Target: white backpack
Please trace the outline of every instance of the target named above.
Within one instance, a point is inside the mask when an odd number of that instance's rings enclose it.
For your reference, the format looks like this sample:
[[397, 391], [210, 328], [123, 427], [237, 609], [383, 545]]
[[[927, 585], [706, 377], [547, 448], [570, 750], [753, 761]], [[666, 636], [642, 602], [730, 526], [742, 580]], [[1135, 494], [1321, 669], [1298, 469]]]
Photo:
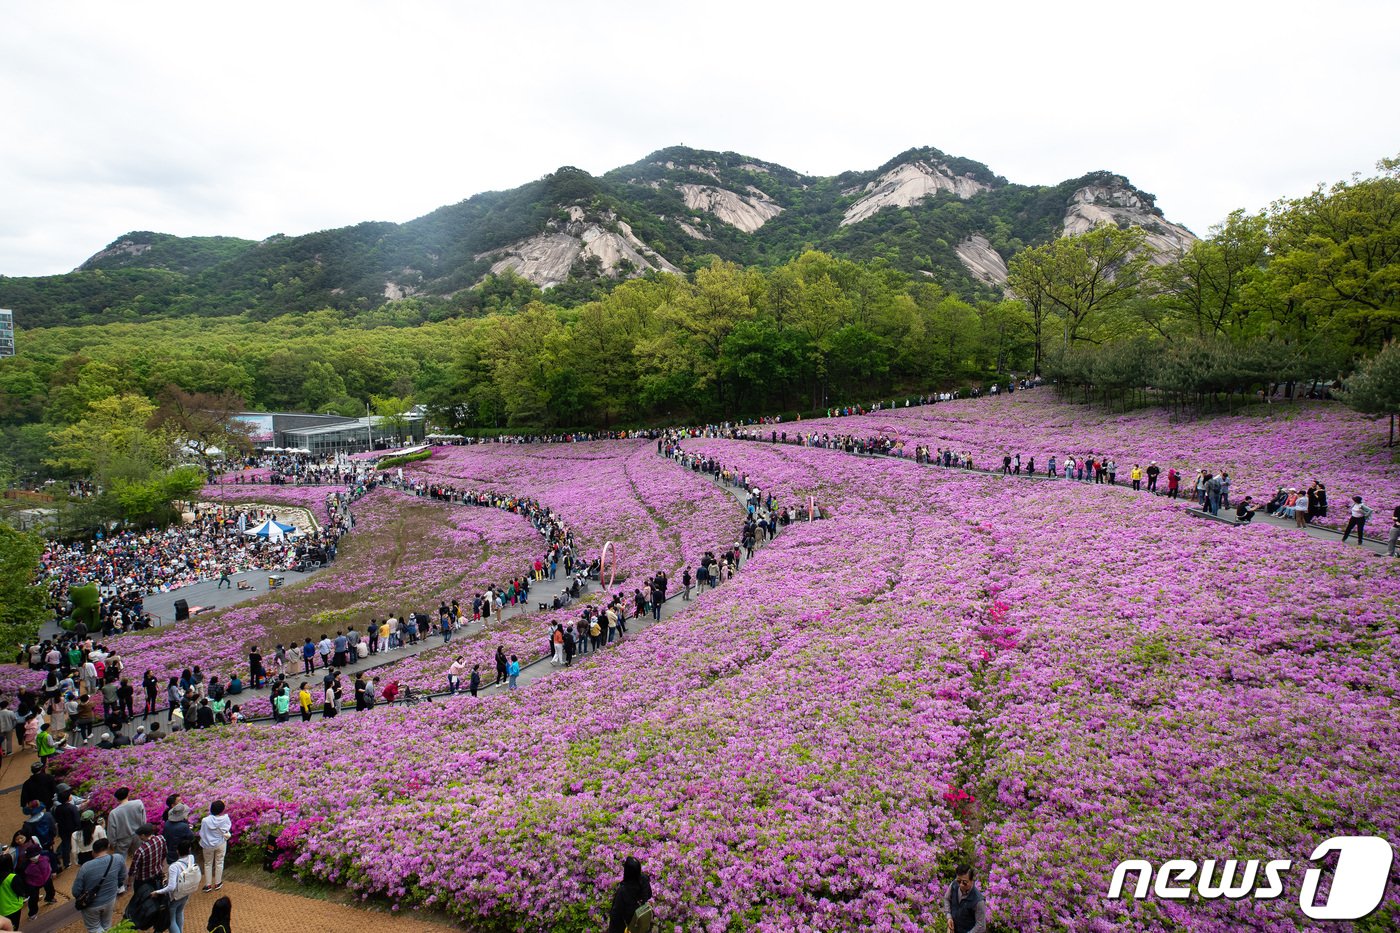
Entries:
[[199, 889], [202, 881], [202, 876], [200, 866], [192, 860], [180, 863], [180, 870], [177, 876], [175, 889], [171, 896], [171, 901], [178, 901], [189, 897]]

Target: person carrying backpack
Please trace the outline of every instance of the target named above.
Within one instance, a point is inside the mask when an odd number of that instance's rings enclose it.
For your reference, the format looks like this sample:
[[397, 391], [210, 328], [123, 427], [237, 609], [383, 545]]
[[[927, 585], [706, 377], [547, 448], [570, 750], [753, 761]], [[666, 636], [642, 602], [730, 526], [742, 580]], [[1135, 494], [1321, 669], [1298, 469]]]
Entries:
[[179, 845], [177, 860], [169, 865], [166, 884], [152, 893], [156, 896], [165, 896], [168, 900], [170, 933], [183, 933], [185, 910], [191, 895], [200, 888], [202, 878], [200, 869], [192, 853], [192, 841], [183, 839]]
[[642, 870], [641, 862], [631, 855], [624, 860], [622, 880], [615, 889], [609, 915], [608, 933], [650, 933], [653, 925], [652, 891], [649, 878]]

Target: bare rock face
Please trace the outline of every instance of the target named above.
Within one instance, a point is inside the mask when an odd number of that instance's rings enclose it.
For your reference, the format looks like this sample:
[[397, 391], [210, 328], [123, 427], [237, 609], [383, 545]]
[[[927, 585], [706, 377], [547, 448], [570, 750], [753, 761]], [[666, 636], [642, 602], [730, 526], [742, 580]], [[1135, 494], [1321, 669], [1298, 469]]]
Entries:
[[709, 240], [711, 238], [697, 228], [688, 223], [677, 221], [680, 228], [689, 236], [698, 240]]
[[742, 195], [724, 188], [691, 184], [682, 184], [677, 186], [683, 197], [688, 209], [709, 213], [718, 219], [747, 233], [754, 232], [770, 219], [782, 212], [783, 208], [762, 191], [752, 186], [747, 186], [748, 195]]
[[95, 254], [77, 268], [81, 270], [97, 267], [102, 261], [119, 257], [137, 257], [149, 251], [153, 247], [148, 243], [139, 243], [127, 238], [123, 238]]
[[542, 288], [546, 289], [565, 282], [573, 263], [582, 249], [582, 243], [578, 238], [563, 232], [546, 232], [517, 242], [488, 256], [501, 256], [491, 266], [491, 273], [498, 274], [509, 269]]
[[965, 200], [989, 187], [971, 177], [954, 175], [945, 164], [935, 166], [923, 161], [901, 164], [865, 186], [865, 195], [847, 210], [841, 222], [842, 226], [857, 223], [868, 218], [885, 207], [906, 207], [940, 191], [948, 191]]
[[601, 222], [588, 220], [584, 209], [575, 205], [568, 209], [569, 221], [561, 226], [551, 221], [552, 229], [495, 251], [478, 255], [477, 259], [494, 258], [490, 271], [496, 275], [508, 269], [544, 289], [565, 283], [576, 260], [597, 258], [604, 273], [613, 276], [637, 277], [652, 269], [677, 274], [680, 270], [637, 238], [628, 224], [607, 216], [603, 221], [615, 224], [616, 230], [610, 229]]
[[957, 245], [955, 251], [959, 259], [972, 275], [985, 283], [999, 287], [1004, 286], [1008, 278], [1008, 268], [1004, 259], [993, 248], [986, 238], [978, 234], [968, 238]]
[[1151, 258], [1155, 264], [1167, 264], [1197, 241], [1197, 237], [1185, 228], [1167, 221], [1135, 191], [1125, 185], [1113, 184], [1095, 184], [1078, 189], [1071, 198], [1064, 217], [1062, 236], [1080, 235], [1098, 226], [1126, 224], [1142, 228], [1153, 251]]

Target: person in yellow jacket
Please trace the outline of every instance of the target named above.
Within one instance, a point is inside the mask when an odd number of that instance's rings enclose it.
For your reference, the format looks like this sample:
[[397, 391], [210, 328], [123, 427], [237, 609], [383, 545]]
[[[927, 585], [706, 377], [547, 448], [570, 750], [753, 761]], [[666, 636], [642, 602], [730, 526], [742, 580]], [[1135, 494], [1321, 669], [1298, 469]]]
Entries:
[[1132, 488], [1140, 491], [1143, 472], [1139, 464], [1134, 464], [1131, 473]]
[[6, 854], [0, 857], [0, 871], [4, 872], [3, 880], [0, 880], [0, 916], [7, 918], [10, 924], [9, 929], [18, 929], [25, 900], [15, 891], [13, 886], [17, 877], [15, 872], [13, 858]]
[[40, 761], [47, 761], [54, 756], [61, 750], [66, 747], [66, 738], [60, 736], [56, 742], [50, 731], [50, 723], [44, 723], [35, 737], [35, 747]]
[[301, 716], [303, 722], [310, 722], [312, 713], [312, 696], [309, 690], [307, 683], [302, 682], [299, 689], [298, 696], [298, 703]]

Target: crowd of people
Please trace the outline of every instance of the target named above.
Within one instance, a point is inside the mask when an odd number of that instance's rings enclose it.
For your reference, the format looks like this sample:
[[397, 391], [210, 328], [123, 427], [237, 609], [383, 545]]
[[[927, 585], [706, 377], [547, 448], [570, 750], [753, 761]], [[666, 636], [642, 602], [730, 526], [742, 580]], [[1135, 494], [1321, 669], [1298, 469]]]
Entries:
[[351, 460], [343, 454], [331, 454], [315, 456], [309, 454], [269, 451], [226, 462], [221, 473], [210, 473], [209, 483], [225, 485], [237, 485], [265, 483], [269, 485], [334, 485], [352, 487], [365, 485], [373, 479], [374, 467], [373, 462]]
[[[76, 867], [72, 885], [72, 899], [87, 933], [104, 933], [120, 919], [130, 920], [137, 929], [169, 930], [178, 933], [189, 928], [187, 909], [196, 892], [214, 896], [204, 929], [210, 933], [232, 933], [232, 899], [218, 893], [224, 886], [224, 862], [234, 826], [224, 802], [216, 799], [198, 819], [177, 793], [168, 796], [159, 814], [148, 814], [144, 803], [123, 786], [112, 790], [113, 806], [100, 816], [70, 785], [58, 781], [44, 760], [34, 764], [18, 795], [24, 822], [0, 853], [0, 914], [14, 931], [21, 929], [22, 914], [32, 921], [39, 915], [41, 894], [45, 905], [57, 903], [54, 878]], [[116, 906], [121, 895], [131, 893], [121, 918], [116, 917]]]
[[[186, 803], [183, 792], [172, 793], [153, 811], [125, 785], [111, 789], [112, 805], [101, 814], [89, 804], [95, 793], [84, 797], [56, 778], [45, 763], [36, 763], [20, 789], [22, 823], [0, 855], [0, 929], [20, 930], [39, 916], [41, 903], [59, 911], [54, 879], [68, 871], [75, 871], [71, 887], [73, 905], [86, 933], [104, 933], [125, 919], [136, 929], [178, 932], [200, 928], [208, 933], [233, 933], [233, 899], [224, 892], [226, 858], [236, 830], [228, 806], [219, 798], [196, 810]], [[629, 856], [623, 860], [621, 881], [613, 888], [607, 914], [607, 930], [626, 933], [652, 930], [654, 906], [651, 881], [637, 858]], [[273, 870], [279, 849], [274, 835], [262, 845], [264, 869]], [[203, 923], [190, 917], [197, 898]], [[127, 899], [119, 915], [118, 908], [124, 895]]]
[[142, 605], [145, 597], [153, 593], [165, 593], [202, 580], [228, 579], [231, 574], [253, 570], [277, 572], [303, 565], [311, 552], [332, 556], [345, 525], [336, 520], [293, 537], [276, 540], [247, 533], [275, 515], [264, 510], [211, 506], [199, 509], [193, 521], [157, 531], [131, 530], [100, 533], [91, 541], [49, 542], [41, 557], [38, 574], [47, 584], [50, 603], [57, 610], [65, 609], [72, 587], [94, 582], [102, 594], [101, 617], [104, 634], [128, 631], [150, 623]]
[[[1097, 485], [1121, 486], [1173, 499], [1193, 500], [1200, 511], [1216, 516], [1233, 511], [1234, 521], [1248, 524], [1258, 511], [1294, 521], [1301, 528], [1329, 515], [1328, 493], [1325, 484], [1316, 479], [1306, 488], [1278, 486], [1275, 495], [1261, 505], [1251, 496], [1232, 500], [1232, 479], [1228, 470], [1198, 469], [1190, 479], [1174, 467], [1161, 468], [1156, 461], [1134, 462], [1126, 468], [1108, 454], [1050, 455], [1038, 468], [1035, 456], [1023, 459], [1020, 453], [1004, 452], [999, 464], [979, 463], [970, 451], [916, 444], [911, 447], [903, 440], [886, 433], [866, 436], [771, 429], [764, 431], [725, 425], [668, 431], [666, 437], [712, 437], [839, 450], [847, 453], [908, 458], [921, 464], [1018, 476], [1051, 478]], [[1362, 544], [1366, 522], [1375, 511], [1359, 495], [1347, 503], [1347, 521], [1342, 540], [1347, 541], [1355, 531], [1357, 543]], [[1395, 556], [1400, 540], [1400, 507], [1396, 508], [1390, 534], [1388, 556]]]

